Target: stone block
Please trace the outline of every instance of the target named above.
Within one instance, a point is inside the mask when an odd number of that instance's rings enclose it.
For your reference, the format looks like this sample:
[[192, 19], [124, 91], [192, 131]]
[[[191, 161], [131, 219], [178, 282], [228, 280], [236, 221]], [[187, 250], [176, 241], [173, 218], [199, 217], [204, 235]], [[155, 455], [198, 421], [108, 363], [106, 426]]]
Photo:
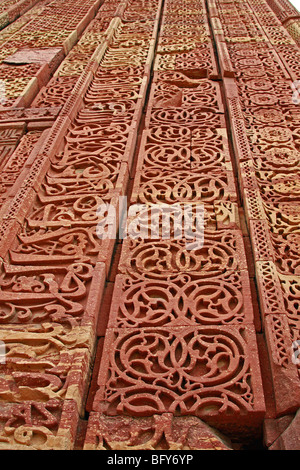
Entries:
[[178, 416], [196, 416], [222, 431], [226, 429], [228, 433], [239, 431], [240, 435], [260, 426], [264, 415], [265, 409], [255, 335], [252, 326], [199, 326], [178, 328], [151, 328], [139, 329], [133, 328], [109, 329], [106, 336], [98, 380], [99, 388], [94, 401], [93, 409], [109, 416], [128, 415], [140, 417], [150, 416], [156, 414], [172, 413]]

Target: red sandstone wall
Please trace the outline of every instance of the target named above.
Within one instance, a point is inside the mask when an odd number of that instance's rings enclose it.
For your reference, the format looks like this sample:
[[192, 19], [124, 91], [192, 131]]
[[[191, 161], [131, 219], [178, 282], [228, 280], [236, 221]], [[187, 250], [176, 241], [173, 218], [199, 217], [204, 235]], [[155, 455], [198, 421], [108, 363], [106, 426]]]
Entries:
[[[46, 1], [30, 2], [2, 2], [0, 83], [2, 87], [0, 115], [1, 219], [0, 244], [0, 340], [5, 353], [0, 363], [0, 449], [82, 450], [201, 449], [299, 449], [298, 410], [300, 405], [298, 352], [299, 328], [299, 135], [300, 101], [297, 81], [300, 77], [300, 48], [285, 22], [298, 19], [291, 5], [260, 0], [209, 0]], [[190, 250], [187, 235], [175, 237], [176, 216], [170, 211], [171, 235], [164, 237], [165, 221], [156, 218], [157, 237], [142, 236], [154, 208], [204, 209], [204, 243]], [[110, 222], [104, 207], [117, 213], [126, 196], [128, 213], [143, 203], [140, 219], [129, 218], [130, 236], [101, 238], [98, 232]], [[196, 220], [192, 219], [190, 228], [195, 232]]]

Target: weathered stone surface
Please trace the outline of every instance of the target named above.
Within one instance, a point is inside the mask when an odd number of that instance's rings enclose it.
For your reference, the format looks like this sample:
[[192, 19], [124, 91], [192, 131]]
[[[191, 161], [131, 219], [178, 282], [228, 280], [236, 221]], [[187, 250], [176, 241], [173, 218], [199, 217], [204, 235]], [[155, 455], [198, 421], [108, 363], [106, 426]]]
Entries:
[[289, 415], [285, 416], [272, 420], [266, 420], [265, 425], [265, 440], [269, 450], [299, 450], [300, 446], [299, 429], [299, 411], [297, 411], [295, 415]]
[[213, 429], [196, 417], [174, 417], [172, 414], [154, 415], [148, 418], [120, 417], [109, 417], [99, 413], [93, 412], [90, 417], [84, 448], [86, 450], [199, 450], [230, 450], [232, 449], [230, 440]]
[[37, 64], [47, 63], [51, 62], [60, 52], [61, 54], [61, 49], [57, 48], [35, 49], [26, 49], [24, 48], [5, 58], [4, 63], [16, 65], [31, 63], [39, 63]]
[[74, 445], [78, 420], [76, 405], [72, 400], [63, 402], [54, 399], [44, 402], [29, 400], [19, 403], [5, 403], [0, 405], [0, 450], [72, 450]]

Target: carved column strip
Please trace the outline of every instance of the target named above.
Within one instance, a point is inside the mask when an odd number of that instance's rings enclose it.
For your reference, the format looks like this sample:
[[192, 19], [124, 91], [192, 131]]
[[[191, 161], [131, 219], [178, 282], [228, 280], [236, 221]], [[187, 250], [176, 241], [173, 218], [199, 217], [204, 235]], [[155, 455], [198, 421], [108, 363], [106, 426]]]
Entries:
[[[265, 443], [275, 449], [282, 445], [278, 440], [273, 444], [277, 418], [296, 413], [299, 407], [299, 367], [296, 360], [299, 335], [298, 307], [299, 297], [298, 243], [299, 233], [299, 199], [298, 195], [299, 177], [299, 106], [295, 97], [295, 88], [291, 85], [298, 75], [299, 67], [299, 48], [273, 12], [261, 0], [250, 0], [246, 2], [230, 1], [210, 2], [209, 7], [212, 15], [217, 18], [219, 26], [213, 28], [223, 72], [225, 90], [239, 177], [239, 181], [255, 262], [256, 281], [258, 288], [262, 321], [262, 331], [266, 342], [270, 362], [273, 391], [268, 388], [265, 427]], [[272, 399], [273, 392], [275, 397], [275, 408]]]
[[125, 194], [149, 79], [160, 6], [159, 2], [142, 2], [147, 21], [140, 23], [134, 2], [114, 4], [115, 11], [104, 41], [97, 46], [51, 128], [45, 132], [39, 146], [29, 158], [31, 163], [28, 171], [2, 209], [2, 257], [0, 291], [1, 314], [0, 337], [7, 351], [5, 364], [1, 364], [3, 381], [1, 419], [1, 447], [8, 448], [70, 449], [74, 448], [79, 415], [83, 418], [95, 345], [97, 320], [101, 310], [101, 299], [116, 239], [101, 238], [98, 231], [107, 225], [105, 206], [119, 207], [119, 197]]

